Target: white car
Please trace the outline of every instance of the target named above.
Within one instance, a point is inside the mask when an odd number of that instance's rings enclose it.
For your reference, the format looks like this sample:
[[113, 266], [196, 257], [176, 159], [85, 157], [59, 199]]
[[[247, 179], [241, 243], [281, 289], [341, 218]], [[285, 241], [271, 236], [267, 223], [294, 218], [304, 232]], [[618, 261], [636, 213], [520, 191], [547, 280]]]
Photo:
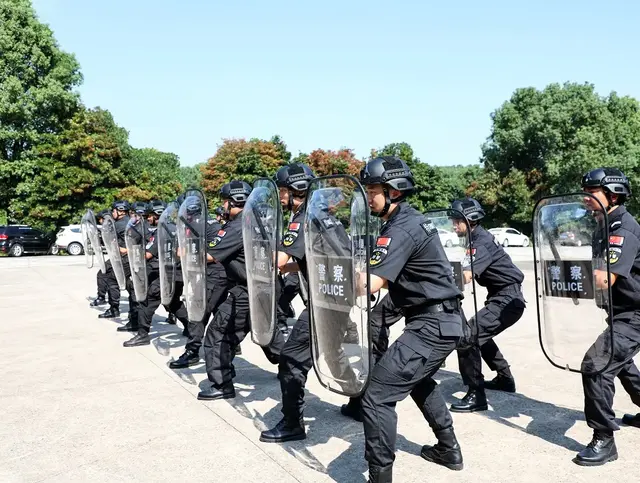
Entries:
[[84, 254], [84, 248], [81, 230], [81, 225], [78, 224], [61, 227], [57, 234], [56, 241], [54, 245], [54, 251], [61, 250], [59, 249], [66, 250], [69, 255], [76, 256]]
[[506, 227], [501, 228], [493, 228], [488, 230], [501, 245], [505, 247], [512, 246], [521, 246], [525, 247], [529, 246], [530, 242], [529, 238], [525, 235], [514, 228]]
[[449, 231], [438, 227], [438, 232], [442, 245], [446, 247], [458, 246], [460, 244], [460, 240], [458, 236], [455, 232]]

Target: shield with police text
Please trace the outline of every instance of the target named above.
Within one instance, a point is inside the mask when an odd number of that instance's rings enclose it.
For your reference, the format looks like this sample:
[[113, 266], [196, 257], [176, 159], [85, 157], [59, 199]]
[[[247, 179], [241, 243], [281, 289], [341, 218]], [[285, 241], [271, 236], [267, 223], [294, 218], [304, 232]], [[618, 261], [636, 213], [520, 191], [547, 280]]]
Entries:
[[[85, 253], [89, 250], [92, 256], [92, 259], [97, 261], [102, 273], [106, 273], [106, 266], [102, 250], [101, 238], [97, 226], [94, 214], [92, 210], [88, 210], [83, 217], [82, 222], [82, 226], [83, 236], [87, 242], [85, 242]], [[93, 260], [91, 265], [93, 266]]]
[[246, 202], [242, 214], [242, 221], [243, 239], [247, 270], [247, 281], [250, 306], [251, 332], [252, 339], [256, 344], [265, 347], [271, 343], [275, 334], [277, 313], [276, 313], [278, 274], [277, 269], [278, 249], [282, 224], [282, 216], [277, 185], [272, 180], [261, 178], [254, 182], [253, 189]]
[[189, 319], [194, 322], [201, 321], [205, 314], [207, 305], [206, 272], [207, 249], [206, 242], [207, 208], [205, 195], [199, 190], [191, 190], [185, 193], [185, 198], [178, 210], [177, 228], [179, 251], [184, 284], [184, 293]]
[[443, 208], [431, 210], [424, 212], [433, 228], [437, 229], [439, 237], [451, 266], [451, 274], [455, 283], [463, 293], [462, 306], [467, 323], [463, 325], [463, 336], [460, 341], [458, 348], [462, 349], [467, 348], [476, 343], [478, 335], [477, 320], [477, 305], [475, 280], [473, 268], [475, 260], [475, 249], [471, 245], [471, 226], [463, 213], [457, 210]]
[[125, 241], [129, 263], [133, 288], [136, 301], [141, 302], [145, 300], [147, 296], [147, 288], [146, 251], [146, 225], [144, 217], [139, 216], [130, 218], [125, 231]]
[[168, 204], [159, 219], [158, 223], [158, 227], [156, 231], [158, 240], [157, 243], [158, 249], [159, 269], [159, 273], [161, 293], [161, 301], [163, 305], [169, 305], [173, 299], [175, 288], [175, 278], [177, 263], [177, 221], [179, 205], [175, 201]]
[[108, 214], [103, 218], [102, 229], [102, 238], [115, 276], [121, 291], [126, 288], [126, 281], [120, 248], [115, 220]]
[[607, 214], [601, 203], [594, 197], [586, 193], [574, 193], [543, 198], [536, 204], [533, 216], [534, 266], [536, 279], [537, 307], [540, 344], [545, 355], [552, 364], [559, 368], [588, 375], [597, 375], [608, 367], [612, 359], [613, 327], [608, 322], [611, 318], [610, 268], [617, 262], [624, 241], [609, 235], [609, 226]]
[[90, 239], [88, 233], [86, 214], [81, 221], [81, 231], [82, 241], [86, 267], [89, 269], [93, 268], [94, 262], [93, 252]]
[[369, 319], [371, 304], [369, 288], [370, 229], [370, 214], [365, 192], [356, 178], [346, 175], [335, 175], [314, 179], [308, 189], [303, 230], [308, 273], [310, 328], [312, 356], [314, 369], [322, 385], [334, 392], [353, 397], [360, 395], [365, 389], [370, 376], [371, 362]]

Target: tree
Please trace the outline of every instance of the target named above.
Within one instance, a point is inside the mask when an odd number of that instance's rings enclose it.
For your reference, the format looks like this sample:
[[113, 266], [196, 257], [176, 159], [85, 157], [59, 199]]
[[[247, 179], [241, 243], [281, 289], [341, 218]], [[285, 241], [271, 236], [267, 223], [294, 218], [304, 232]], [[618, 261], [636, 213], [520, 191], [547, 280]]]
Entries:
[[323, 176], [333, 174], [349, 174], [358, 177], [360, 170], [365, 163], [357, 158], [351, 149], [344, 148], [337, 151], [317, 149], [310, 153], [305, 161], [317, 176]]
[[541, 91], [531, 88], [517, 89], [511, 98], [492, 114], [493, 125], [490, 136], [482, 149], [482, 159], [486, 167], [496, 171], [503, 178], [520, 176], [511, 172], [515, 170], [522, 174], [533, 199], [549, 194], [579, 190], [582, 175], [591, 169], [601, 166], [619, 167], [636, 185], [640, 175], [640, 104], [634, 98], [618, 96], [614, 91], [606, 97], [598, 96], [592, 84], [565, 83], [565, 85], [551, 84]]
[[11, 208], [17, 218], [35, 226], [50, 230], [70, 221], [78, 221], [86, 208], [102, 209], [113, 202], [119, 189], [125, 186], [125, 179], [120, 170], [122, 159], [122, 152], [126, 147], [127, 132], [122, 128], [117, 126], [108, 110], [96, 109], [79, 111], [73, 118], [68, 129], [53, 138], [49, 142], [36, 147], [33, 168], [33, 175], [21, 182], [16, 189], [17, 197], [12, 201]]
[[184, 190], [190, 187], [201, 188], [202, 173], [202, 169], [205, 165], [205, 163], [200, 163], [193, 166], [181, 166], [179, 170], [179, 180]]
[[180, 170], [179, 159], [176, 154], [163, 152], [150, 148], [132, 149], [122, 164], [122, 172], [130, 186], [139, 188], [140, 191], [120, 194], [124, 200], [133, 195], [140, 197], [131, 201], [147, 201], [152, 199], [173, 200], [182, 189], [180, 181]]
[[219, 189], [226, 183], [234, 179], [243, 180], [251, 184], [258, 177], [273, 176], [279, 167], [285, 164], [283, 157], [282, 144], [274, 144], [274, 142], [253, 138], [248, 141], [244, 139], [225, 139], [218, 149], [215, 155], [209, 159], [202, 169], [202, 186], [205, 194], [215, 202], [218, 198]]
[[79, 95], [72, 90], [83, 82], [79, 65], [74, 56], [60, 50], [49, 27], [38, 20], [29, 0], [0, 0], [0, 196], [0, 207], [7, 207], [15, 195], [14, 187], [32, 175], [35, 159], [29, 155], [32, 149], [39, 144], [52, 142], [52, 137], [63, 131], [79, 108]]
[[415, 156], [411, 145], [405, 142], [398, 143], [391, 143], [378, 150], [372, 150], [371, 152], [370, 159], [381, 156], [393, 156], [398, 157], [407, 163], [412, 170], [421, 162], [420, 159]]

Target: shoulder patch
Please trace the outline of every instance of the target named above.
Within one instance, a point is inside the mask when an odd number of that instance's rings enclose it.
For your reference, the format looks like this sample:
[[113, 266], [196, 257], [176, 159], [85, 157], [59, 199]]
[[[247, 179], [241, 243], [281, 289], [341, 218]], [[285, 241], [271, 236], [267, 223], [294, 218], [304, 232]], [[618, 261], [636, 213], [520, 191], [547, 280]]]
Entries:
[[294, 232], [298, 232], [300, 229], [300, 223], [298, 222], [293, 222], [289, 224], [288, 230]]
[[286, 247], [293, 245], [299, 234], [299, 232], [298, 231], [294, 231], [288, 230], [285, 234], [283, 238], [283, 245]]
[[427, 220], [429, 221], [420, 224], [420, 225], [428, 236], [432, 236], [437, 233], [437, 228], [431, 220]]
[[381, 247], [388, 248], [393, 238], [389, 237], [378, 237], [377, 241], [376, 242], [376, 247]]
[[619, 259], [622, 251], [620, 248], [612, 247], [610, 249], [609, 247], [609, 252], [608, 256], [610, 265], [611, 264], [615, 264]]
[[611, 245], [622, 246], [624, 242], [624, 237], [622, 236], [614, 235], [610, 235], [609, 238], [609, 244]]
[[335, 222], [330, 218], [324, 218], [323, 220], [323, 224], [328, 228], [335, 226]]
[[614, 221], [614, 222], [610, 224], [610, 230], [614, 230], [622, 225], [622, 221], [618, 220], [619, 221]]
[[221, 238], [225, 236], [226, 235], [226, 231], [222, 229], [217, 232], [217, 237], [220, 237]]

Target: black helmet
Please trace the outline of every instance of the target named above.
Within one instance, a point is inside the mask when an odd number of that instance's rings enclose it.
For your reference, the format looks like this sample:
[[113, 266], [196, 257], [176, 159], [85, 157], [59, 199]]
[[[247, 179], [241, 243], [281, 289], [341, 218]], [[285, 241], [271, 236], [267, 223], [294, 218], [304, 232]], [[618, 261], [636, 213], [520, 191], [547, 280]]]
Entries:
[[311, 181], [316, 176], [308, 165], [301, 163], [293, 163], [295, 164], [286, 165], [278, 169], [274, 177], [277, 186], [292, 189], [298, 191], [306, 191], [308, 188]]
[[366, 163], [360, 173], [360, 180], [363, 185], [369, 185], [378, 184], [387, 185], [394, 189], [402, 192], [405, 196], [411, 194], [415, 187], [415, 182], [410, 169], [406, 162], [399, 158], [394, 156], [385, 156], [375, 158]]
[[120, 211], [125, 211], [127, 212], [131, 210], [131, 206], [128, 201], [120, 200], [119, 201], [115, 201], [112, 205], [112, 209]]
[[163, 212], [166, 208], [167, 204], [164, 202], [160, 200], [152, 200], [148, 205], [148, 210], [147, 214], [155, 213], [158, 216], [162, 215]]
[[176, 198], [176, 201], [179, 206], [183, 203], [185, 199], [185, 195], [183, 193]]
[[104, 219], [104, 218], [108, 213], [109, 215], [109, 210], [107, 209], [99, 211], [96, 215], [96, 219]]
[[597, 168], [586, 173], [582, 179], [582, 188], [593, 187], [600, 187], [609, 193], [619, 195], [621, 198], [621, 203], [623, 203], [627, 197], [631, 195], [630, 183], [628, 179], [621, 170], [614, 168]]
[[216, 207], [215, 211], [215, 215], [218, 216], [223, 216], [224, 212], [224, 210], [223, 208], [219, 206], [220, 207]]
[[135, 213], [139, 215], [145, 215], [147, 211], [149, 205], [145, 202], [135, 202], [132, 208]]
[[[457, 200], [453, 201], [451, 205], [451, 209], [462, 213], [466, 218], [470, 222], [475, 222], [479, 221], [484, 218], [486, 214], [481, 205], [478, 201], [472, 198], [468, 197], [461, 200]], [[452, 218], [457, 218], [456, 216], [452, 216]]]
[[244, 206], [253, 188], [247, 183], [243, 181], [234, 180], [224, 185], [220, 190], [220, 195], [222, 199], [230, 200], [237, 206]]

